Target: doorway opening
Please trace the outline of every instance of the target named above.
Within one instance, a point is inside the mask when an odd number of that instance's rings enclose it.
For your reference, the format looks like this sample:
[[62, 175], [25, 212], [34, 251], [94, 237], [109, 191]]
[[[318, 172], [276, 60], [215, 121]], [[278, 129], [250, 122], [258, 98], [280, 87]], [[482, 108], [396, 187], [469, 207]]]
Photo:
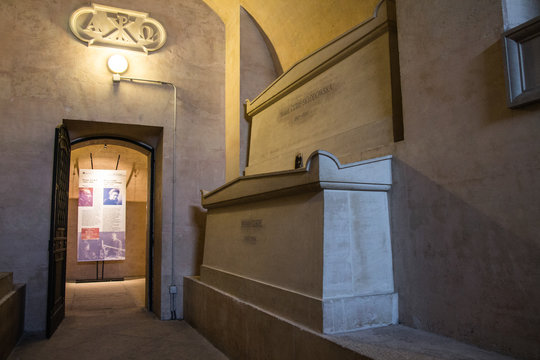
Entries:
[[[152, 215], [153, 185], [153, 148], [138, 143], [117, 137], [95, 137], [78, 139], [72, 142], [70, 168], [67, 241], [66, 282], [97, 282], [139, 279], [142, 286], [130, 287], [142, 293], [134, 296], [144, 299], [145, 308], [152, 310], [152, 264], [153, 260], [151, 256], [153, 227]], [[118, 232], [101, 232], [93, 239], [84, 239], [80, 232], [81, 228], [86, 229], [89, 224], [80, 223], [88, 220], [78, 215], [79, 207], [91, 217], [96, 204], [101, 200], [94, 197], [94, 205], [84, 207], [86, 199], [84, 191], [92, 191], [79, 185], [85, 180], [83, 174], [89, 170], [104, 171], [123, 174], [125, 187], [120, 194], [118, 207], [125, 207], [125, 217]], [[113, 220], [104, 216], [103, 220], [97, 219], [92, 222], [103, 225]]]
[[[78, 187], [77, 181], [70, 179], [76, 171], [75, 165], [70, 169], [71, 146], [76, 150], [87, 145], [101, 147], [116, 145], [137, 151], [145, 157], [147, 173], [144, 177], [146, 182], [146, 217], [142, 222], [145, 226], [142, 231], [145, 235], [144, 305], [147, 310], [153, 312], [159, 317], [161, 313], [161, 292], [162, 286], [161, 271], [162, 209], [163, 133], [163, 127], [77, 120], [63, 120], [63, 123], [56, 128], [55, 133], [54, 162], [51, 210], [51, 230], [49, 244], [49, 272], [46, 322], [47, 326], [47, 337], [51, 337], [64, 317], [65, 308], [67, 257], [76, 256], [76, 251], [72, 250], [67, 255], [68, 241], [68, 221], [77, 219], [77, 211], [69, 207], [70, 186]], [[139, 189], [143, 181], [141, 173], [136, 164], [133, 170], [133, 162], [125, 165], [129, 175], [133, 171], [132, 177], [137, 172], [137, 182]], [[105, 275], [110, 277], [118, 269], [106, 264]], [[69, 274], [70, 277], [91, 277], [83, 272], [78, 275]], [[68, 220], [68, 210], [76, 213]], [[70, 242], [77, 241], [78, 233], [74, 238], [70, 235]], [[118, 153], [115, 158], [120, 167], [124, 162], [118, 160]], [[92, 277], [96, 278], [94, 262]], [[100, 275], [103, 270], [99, 267]]]

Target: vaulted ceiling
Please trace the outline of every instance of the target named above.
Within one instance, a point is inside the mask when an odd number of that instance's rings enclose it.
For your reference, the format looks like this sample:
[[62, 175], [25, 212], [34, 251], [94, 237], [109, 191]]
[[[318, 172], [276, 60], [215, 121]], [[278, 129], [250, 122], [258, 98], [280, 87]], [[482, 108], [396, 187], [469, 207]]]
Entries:
[[287, 69], [299, 60], [333, 39], [371, 16], [378, 0], [326, 0], [322, 1], [304, 0], [287, 1], [281, 0], [240, 0], [240, 5], [248, 11], [266, 34], [272, 43], [284, 70]]
[[287, 69], [299, 60], [333, 39], [371, 16], [379, 0], [326, 0], [322, 1], [306, 0], [205, 0], [220, 16], [229, 29], [237, 23], [240, 5], [247, 10], [264, 32], [274, 47], [283, 69]]

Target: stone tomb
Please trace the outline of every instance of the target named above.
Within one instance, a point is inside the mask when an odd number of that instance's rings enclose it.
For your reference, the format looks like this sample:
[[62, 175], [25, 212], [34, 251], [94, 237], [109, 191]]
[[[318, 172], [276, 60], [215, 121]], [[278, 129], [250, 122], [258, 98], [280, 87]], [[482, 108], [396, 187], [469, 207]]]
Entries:
[[202, 205], [208, 209], [203, 264], [201, 268], [201, 281], [265, 310], [320, 332], [333, 333], [397, 323], [397, 295], [394, 290], [387, 193], [391, 186], [391, 156], [343, 165], [330, 153], [318, 150], [309, 157], [306, 167], [302, 169], [242, 177], [203, 196]]
[[328, 357], [337, 359], [342, 347], [329, 343], [323, 335], [398, 323], [398, 301], [394, 288], [388, 204], [388, 194], [392, 183], [390, 154], [394, 142], [403, 138], [395, 18], [395, 1], [381, 0], [374, 10], [373, 16], [295, 64], [252, 101], [246, 103], [246, 112], [251, 121], [249, 157], [245, 175], [203, 195], [202, 206], [208, 209], [203, 260], [200, 277], [186, 278], [184, 284], [184, 314], [186, 319], [228, 355], [234, 358], [265, 358], [269, 352], [276, 358], [312, 358], [312, 349], [328, 351]]

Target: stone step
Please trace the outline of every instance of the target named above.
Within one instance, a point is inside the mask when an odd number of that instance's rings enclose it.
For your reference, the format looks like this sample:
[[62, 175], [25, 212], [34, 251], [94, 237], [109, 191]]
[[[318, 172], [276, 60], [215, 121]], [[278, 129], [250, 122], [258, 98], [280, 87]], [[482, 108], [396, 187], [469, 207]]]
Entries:
[[25, 300], [26, 288], [25, 284], [12, 284], [12, 273], [0, 273], [0, 355], [0, 359], [7, 359], [12, 350], [20, 338], [22, 334], [24, 326], [24, 320]]
[[0, 299], [7, 295], [9, 293], [13, 290], [13, 273], [11, 272], [0, 272]]
[[325, 359], [360, 360], [515, 360], [510, 357], [492, 352], [445, 337], [400, 325], [394, 325], [354, 331], [333, 335], [325, 335], [271, 313], [200, 281], [199, 277], [184, 277], [184, 312], [185, 320], [196, 329], [226, 355], [235, 359]]

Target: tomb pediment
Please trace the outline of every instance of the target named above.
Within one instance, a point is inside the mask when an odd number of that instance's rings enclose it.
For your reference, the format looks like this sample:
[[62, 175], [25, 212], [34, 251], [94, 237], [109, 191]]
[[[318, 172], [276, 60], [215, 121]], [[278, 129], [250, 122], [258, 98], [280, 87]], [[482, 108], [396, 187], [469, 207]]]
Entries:
[[260, 200], [267, 198], [273, 198], [303, 191], [317, 191], [326, 189], [388, 191], [391, 186], [391, 156], [387, 156], [349, 164], [342, 165], [335, 156], [325, 151], [319, 150], [311, 154], [307, 160], [306, 167], [300, 169], [240, 177], [210, 192], [202, 193], [202, 205], [206, 208], [212, 208], [244, 202]]
[[257, 96], [246, 104], [247, 117], [251, 120], [251, 130], [248, 165], [245, 171], [247, 175], [293, 169], [295, 156], [300, 153], [306, 156], [319, 149], [323, 149], [333, 154], [343, 163], [348, 163], [390, 154], [393, 142], [403, 140], [401, 100], [394, 1], [379, 2], [372, 17], [303, 59], [294, 65]]

